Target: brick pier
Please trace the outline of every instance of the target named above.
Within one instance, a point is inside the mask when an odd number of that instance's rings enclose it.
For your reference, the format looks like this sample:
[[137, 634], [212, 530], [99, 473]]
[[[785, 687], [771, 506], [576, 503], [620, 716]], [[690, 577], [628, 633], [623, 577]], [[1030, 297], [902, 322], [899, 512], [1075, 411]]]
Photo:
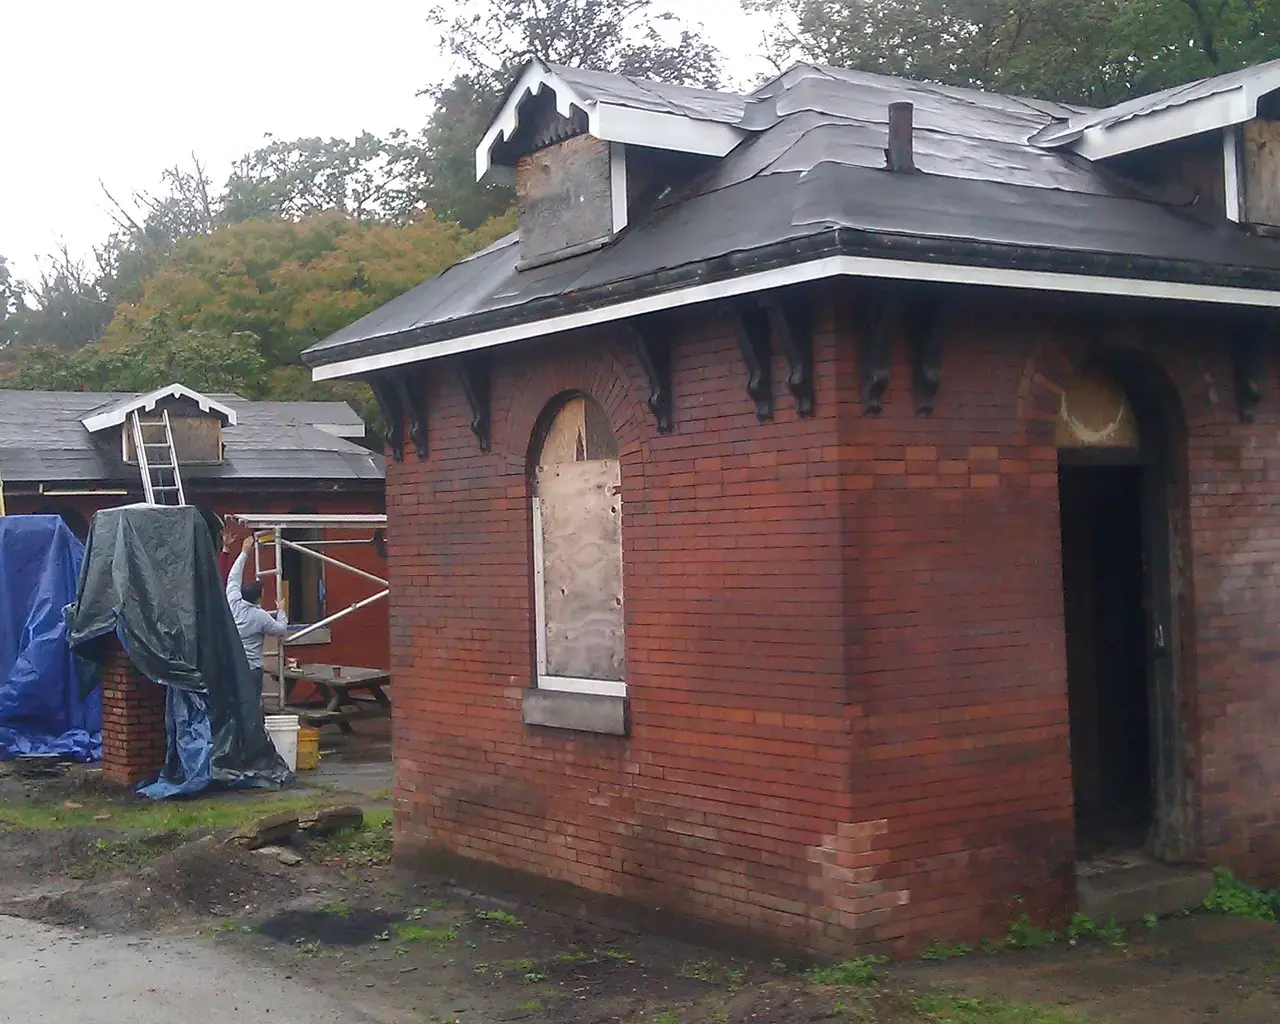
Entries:
[[165, 721], [165, 689], [139, 673], [115, 637], [108, 639], [108, 654], [102, 670], [103, 738], [103, 775], [111, 783], [129, 786], [155, 775], [163, 766], [166, 748]]

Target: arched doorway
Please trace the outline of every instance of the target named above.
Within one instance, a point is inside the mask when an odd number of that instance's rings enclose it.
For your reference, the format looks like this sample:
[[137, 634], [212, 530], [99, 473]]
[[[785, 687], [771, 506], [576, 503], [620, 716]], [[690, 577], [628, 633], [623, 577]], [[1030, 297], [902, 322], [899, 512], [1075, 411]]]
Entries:
[[1092, 358], [1080, 364], [1065, 383], [1054, 434], [1058, 449], [1064, 604], [1076, 827], [1079, 858], [1137, 849], [1168, 859], [1181, 859], [1193, 845], [1185, 811], [1179, 645], [1173, 558], [1181, 522], [1184, 434], [1178, 398], [1161, 370], [1136, 354], [1125, 352]]

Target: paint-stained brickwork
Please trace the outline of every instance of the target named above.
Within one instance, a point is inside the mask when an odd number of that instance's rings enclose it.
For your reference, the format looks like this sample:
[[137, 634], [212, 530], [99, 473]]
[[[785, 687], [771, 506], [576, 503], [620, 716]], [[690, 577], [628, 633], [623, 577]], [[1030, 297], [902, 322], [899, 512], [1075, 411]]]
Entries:
[[[1047, 325], [1037, 304], [996, 299], [964, 309], [948, 327], [935, 416], [916, 417], [904, 345], [898, 345], [883, 414], [866, 418], [859, 401], [857, 308], [843, 291], [816, 296], [816, 414], [798, 418], [781, 358], [775, 358], [776, 417], [758, 421], [731, 320], [720, 310], [690, 310], [665, 327], [674, 344], [675, 432], [660, 435], [644, 403], [649, 388], [627, 342], [609, 333], [572, 335], [501, 349], [492, 354], [493, 452], [482, 454], [469, 427], [471, 412], [450, 362], [433, 363], [427, 378], [433, 452], [388, 470], [399, 851], [404, 859], [435, 848], [748, 929], [811, 949], [902, 948], [998, 933], [1016, 913], [1059, 922], [1071, 910], [1074, 850], [1054, 418], [1065, 375], [1100, 332], [1064, 319]], [[1247, 869], [1270, 867], [1280, 792], [1279, 693], [1271, 657], [1280, 611], [1268, 580], [1280, 543], [1274, 531], [1274, 389], [1253, 427], [1235, 421], [1229, 361], [1177, 334], [1153, 349], [1185, 406], [1190, 546], [1180, 579], [1188, 615], [1180, 642], [1189, 788], [1210, 854]], [[630, 737], [601, 737], [524, 727], [520, 699], [534, 668], [527, 455], [539, 415], [565, 392], [586, 392], [603, 406], [621, 445]]]

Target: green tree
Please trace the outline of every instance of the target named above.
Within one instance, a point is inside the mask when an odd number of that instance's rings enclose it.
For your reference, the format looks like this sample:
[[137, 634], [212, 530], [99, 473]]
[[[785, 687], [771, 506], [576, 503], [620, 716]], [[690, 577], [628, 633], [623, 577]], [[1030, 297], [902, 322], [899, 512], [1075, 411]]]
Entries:
[[25, 309], [23, 301], [21, 282], [13, 277], [5, 258], [0, 255], [0, 358], [4, 357], [7, 349], [11, 346], [17, 331], [19, 318]]
[[269, 137], [266, 145], [244, 156], [235, 165], [220, 201], [219, 218], [224, 224], [271, 216], [293, 219], [332, 209], [362, 220], [378, 219], [405, 222], [425, 207], [427, 160], [420, 144], [410, 140], [406, 132], [398, 129], [383, 139], [365, 132], [353, 140], [310, 138], [279, 140]]
[[248, 397], [261, 397], [267, 369], [256, 337], [247, 332], [224, 334], [208, 331], [178, 329], [168, 318], [158, 317], [141, 324], [135, 336], [125, 344], [112, 348], [93, 345], [69, 352], [45, 345], [28, 352], [18, 373], [4, 383], [11, 388], [31, 390], [148, 391], [177, 381], [207, 393], [235, 393]]
[[103, 341], [108, 349], [129, 342], [149, 320], [164, 315], [179, 329], [198, 329], [225, 336], [246, 330], [258, 338], [269, 370], [297, 364], [300, 351], [489, 243], [511, 228], [510, 217], [487, 225], [474, 233], [427, 213], [403, 226], [386, 223], [364, 223], [334, 210], [293, 219], [256, 219], [222, 227], [177, 246], [170, 260], [144, 283], [139, 301], [120, 305]]
[[11, 305], [16, 299], [10, 332], [12, 343], [18, 346], [51, 345], [67, 350], [74, 349], [100, 336], [111, 318], [112, 301], [102, 276], [87, 266], [84, 261], [73, 258], [64, 244], [41, 266], [39, 279], [34, 283], [11, 283], [8, 287]]
[[714, 47], [654, 0], [476, 0], [455, 14], [436, 4], [431, 10], [428, 19], [441, 29], [447, 50], [458, 60], [466, 74], [489, 79], [487, 84], [501, 89], [515, 69], [535, 58], [551, 63], [713, 88], [720, 83], [719, 56]]
[[768, 45], [778, 65], [799, 59], [917, 79], [1100, 106], [1280, 56], [1280, 4], [1250, 0], [743, 0], [745, 8], [772, 14], [776, 20]]

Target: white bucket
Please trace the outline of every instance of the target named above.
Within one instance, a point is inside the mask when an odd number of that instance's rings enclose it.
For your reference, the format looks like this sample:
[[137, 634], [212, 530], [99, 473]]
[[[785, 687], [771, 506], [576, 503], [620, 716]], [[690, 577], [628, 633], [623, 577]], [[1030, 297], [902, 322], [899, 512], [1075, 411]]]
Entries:
[[298, 735], [300, 727], [298, 716], [290, 715], [265, 716], [265, 725], [269, 736], [276, 749], [291, 771], [297, 771]]

